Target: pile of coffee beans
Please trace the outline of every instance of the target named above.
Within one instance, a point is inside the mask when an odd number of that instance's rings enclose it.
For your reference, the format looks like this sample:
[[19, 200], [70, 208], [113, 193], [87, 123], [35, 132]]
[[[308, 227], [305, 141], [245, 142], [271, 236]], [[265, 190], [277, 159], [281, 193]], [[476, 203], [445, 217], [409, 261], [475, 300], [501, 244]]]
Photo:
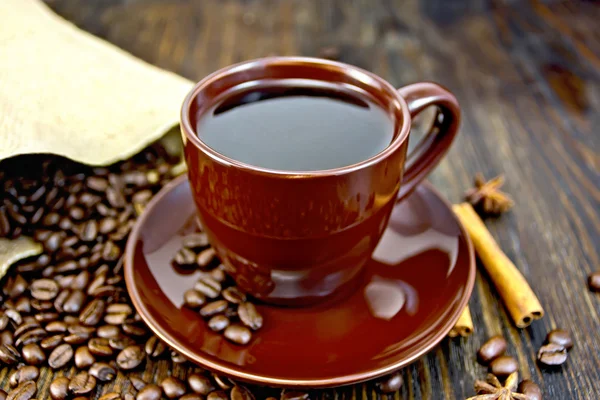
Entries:
[[[180, 170], [179, 157], [170, 157], [160, 145], [154, 145], [128, 160], [106, 168], [85, 166], [59, 157], [42, 155], [17, 157], [0, 162], [0, 181], [3, 191], [0, 201], [0, 238], [15, 239], [23, 235], [33, 238], [44, 246], [43, 254], [14, 264], [0, 283], [0, 370], [8, 366], [8, 378], [0, 387], [0, 399], [29, 400], [34, 398], [124, 400], [166, 398], [224, 400], [252, 400], [256, 396], [273, 400], [304, 400], [310, 397], [308, 392], [253, 387], [247, 388], [192, 364], [150, 332], [134, 309], [125, 287], [122, 269], [122, 258], [127, 236], [137, 217], [154, 194]], [[203, 232], [186, 237], [183, 249], [174, 257], [178, 267], [201, 269], [203, 276], [184, 296], [186, 305], [197, 310], [207, 320], [208, 326], [238, 344], [248, 343], [264, 322], [256, 308], [227, 275]], [[380, 381], [377, 387], [390, 392], [399, 387], [402, 381], [398, 373]]]
[[239, 345], [246, 345], [252, 340], [252, 331], [258, 331], [263, 325], [263, 318], [249, 298], [236, 286], [234, 281], [226, 274], [226, 267], [219, 263], [214, 249], [210, 246], [206, 234], [199, 232], [185, 237], [182, 242], [183, 247], [175, 254], [173, 261], [179, 268], [198, 269], [203, 273], [192, 288], [188, 289], [184, 294], [184, 303], [187, 307], [197, 311], [207, 322], [209, 328], [215, 332], [221, 332], [225, 338]]

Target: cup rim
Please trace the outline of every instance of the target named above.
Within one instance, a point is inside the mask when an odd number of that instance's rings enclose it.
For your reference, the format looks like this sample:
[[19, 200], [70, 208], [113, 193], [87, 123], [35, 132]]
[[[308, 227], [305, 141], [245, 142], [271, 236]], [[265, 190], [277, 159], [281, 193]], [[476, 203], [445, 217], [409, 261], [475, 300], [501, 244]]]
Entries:
[[[194, 146], [214, 161], [222, 165], [262, 175], [268, 175], [301, 178], [344, 175], [378, 163], [399, 149], [408, 137], [410, 131], [411, 119], [406, 100], [401, 96], [398, 90], [385, 80], [377, 75], [361, 68], [346, 63], [313, 57], [285, 56], [273, 56], [253, 59], [234, 64], [217, 70], [196, 83], [186, 96], [182, 104], [180, 116], [181, 129], [186, 139], [192, 142]], [[346, 166], [329, 169], [300, 171], [265, 168], [242, 162], [227, 156], [215, 150], [199, 138], [191, 124], [190, 117], [190, 110], [193, 101], [205, 88], [228, 74], [263, 67], [267, 65], [294, 65], [300, 65], [304, 64], [324, 68], [335, 69], [364, 83], [374, 90], [386, 90], [399, 104], [402, 115], [402, 124], [398, 133], [386, 148], [369, 158]]]

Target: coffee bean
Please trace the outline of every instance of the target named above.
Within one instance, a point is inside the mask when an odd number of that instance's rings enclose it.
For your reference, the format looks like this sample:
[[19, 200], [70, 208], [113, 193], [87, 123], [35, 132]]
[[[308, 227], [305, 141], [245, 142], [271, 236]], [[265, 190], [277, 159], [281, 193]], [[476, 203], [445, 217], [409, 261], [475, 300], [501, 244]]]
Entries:
[[484, 343], [478, 351], [477, 354], [477, 358], [480, 363], [484, 365], [488, 365], [492, 361], [498, 357], [504, 354], [507, 348], [507, 343], [505, 339], [501, 336], [494, 336]]
[[68, 329], [70, 335], [65, 336], [63, 340], [67, 343], [72, 344], [80, 344], [86, 342], [91, 336], [95, 329], [89, 327], [85, 327], [81, 325], [75, 324], [69, 326]]
[[216, 300], [218, 301], [211, 302], [202, 307], [199, 312], [201, 316], [206, 317], [210, 317], [214, 315], [218, 314], [222, 312], [226, 309], [228, 305], [227, 301], [223, 300]]
[[69, 379], [65, 377], [59, 377], [54, 379], [50, 385], [50, 393], [51, 397], [55, 400], [64, 400], [68, 395], [68, 391]]
[[173, 363], [177, 364], [181, 364], [187, 362], [187, 360], [183, 355], [178, 352], [173, 350], [172, 352], [171, 350], [171, 359]]
[[56, 252], [60, 247], [62, 243], [66, 236], [67, 235], [63, 232], [52, 232], [46, 239], [43, 244], [46, 251], [48, 251], [52, 253]]
[[105, 394], [98, 399], [100, 400], [121, 400], [121, 396], [116, 392], [113, 392]]
[[18, 351], [12, 344], [8, 343], [3, 343], [0, 347], [0, 361], [7, 365], [11, 365], [15, 364], [19, 361], [21, 357]]
[[136, 400], [160, 400], [161, 396], [162, 396], [162, 389], [158, 386], [154, 384], [149, 384], [139, 391], [136, 397]]
[[49, 350], [56, 348], [63, 340], [64, 336], [63, 334], [57, 334], [59, 335], [55, 335], [47, 337], [40, 342], [40, 346], [42, 349]]
[[185, 236], [182, 241], [182, 245], [187, 248], [194, 249], [205, 247], [209, 245], [209, 241], [207, 235], [204, 233], [196, 233]]
[[519, 385], [518, 389], [518, 393], [528, 396], [528, 400], [542, 400], [542, 393], [540, 388], [537, 384], [530, 380], [523, 380]]
[[87, 187], [95, 191], [99, 192], [103, 192], [107, 190], [108, 186], [108, 181], [103, 178], [95, 176], [91, 176], [87, 178], [86, 183]]
[[17, 274], [11, 282], [6, 286], [9, 286], [8, 294], [10, 298], [15, 298], [22, 295], [27, 289], [28, 283], [20, 274]]
[[246, 388], [242, 386], [237, 385], [232, 388], [230, 395], [230, 400], [255, 400], [255, 398], [253, 394]]
[[89, 282], [90, 276], [89, 272], [85, 270], [74, 276], [69, 286], [71, 290], [85, 290]]
[[235, 304], [239, 304], [244, 302], [246, 301], [246, 297], [244, 293], [239, 290], [240, 289], [235, 286], [231, 286], [223, 290], [222, 294], [225, 299], [231, 303]]
[[34, 396], [37, 391], [37, 387], [34, 381], [29, 381], [21, 384], [17, 387], [9, 392], [6, 399], [9, 400], [30, 400]]
[[123, 350], [134, 343], [134, 342], [131, 338], [127, 337], [119, 337], [117, 338], [109, 339], [109, 346], [115, 350]]
[[28, 381], [34, 381], [38, 379], [39, 375], [39, 369], [34, 366], [23, 366], [17, 370], [10, 376], [9, 380], [10, 386], [14, 387], [24, 383]]
[[145, 347], [145, 353], [151, 357], [156, 358], [160, 356], [165, 352], [167, 348], [165, 344], [156, 336], [152, 336], [147, 340]]
[[222, 264], [215, 268], [209, 272], [209, 276], [213, 278], [215, 280], [221, 283], [222, 283], [227, 279], [227, 275], [225, 271], [224, 267]]
[[77, 325], [79, 324], [79, 320], [78, 317], [71, 315], [65, 315], [63, 318], [63, 322], [67, 324], [67, 330], [69, 330], [69, 327], [72, 325]]
[[11, 345], [15, 344], [14, 343], [14, 339], [13, 334], [10, 330], [8, 330], [0, 332], [0, 349], [2, 344]]
[[86, 292], [89, 295], [93, 295], [100, 287], [104, 286], [106, 279], [106, 271], [105, 273], [97, 274], [89, 285]]
[[4, 314], [0, 314], [0, 331], [2, 331], [8, 326], [9, 320], [8, 316]]
[[16, 301], [15, 305], [15, 309], [20, 313], [27, 313], [31, 312], [31, 306], [29, 298], [25, 297], [21, 297]]
[[127, 370], [135, 368], [140, 365], [144, 358], [145, 354], [141, 347], [136, 345], [132, 345], [123, 349], [118, 355], [116, 361], [119, 368]]
[[116, 261], [121, 255], [121, 251], [120, 247], [116, 245], [113, 241], [108, 241], [104, 246], [102, 252], [102, 258], [107, 261]]
[[221, 390], [217, 390], [219, 391], [213, 391], [207, 395], [207, 400], [229, 400], [228, 396], [226, 392]]
[[191, 250], [187, 248], [181, 248], [176, 254], [174, 258], [174, 262], [178, 265], [183, 267], [190, 266], [195, 266], [196, 256], [196, 254]]
[[58, 313], [52, 312], [43, 312], [35, 315], [35, 320], [39, 322], [40, 323], [45, 323], [53, 321], [57, 319], [58, 317]]
[[138, 391], [142, 390], [147, 384], [145, 381], [138, 377], [133, 376], [129, 376], [129, 379], [133, 387]]
[[101, 320], [104, 314], [105, 308], [105, 302], [100, 299], [96, 299], [92, 301], [84, 308], [79, 317], [81, 323], [87, 326], [93, 326], [98, 324]]
[[[401, 372], [395, 372], [379, 380], [376, 384], [376, 388], [383, 393], [392, 393], [397, 391], [401, 388], [403, 384], [403, 380]], [[286, 400], [291, 400], [290, 398]]]
[[117, 372], [112, 366], [106, 363], [102, 362], [96, 362], [90, 367], [89, 371], [90, 375], [94, 376], [94, 377], [103, 382], [111, 381], [116, 376]]
[[201, 396], [197, 394], [193, 393], [189, 393], [180, 397], [179, 400], [203, 400], [205, 399]]
[[560, 329], [556, 329], [549, 332], [546, 338], [546, 343], [552, 343], [557, 344], [564, 347], [568, 352], [573, 346], [573, 340], [569, 332], [565, 330]]
[[203, 294], [198, 291], [194, 289], [190, 289], [184, 292], [184, 302], [186, 306], [193, 309], [197, 309], [206, 303], [206, 298]]
[[68, 387], [69, 391], [76, 395], [86, 394], [91, 392], [96, 386], [96, 378], [92, 376], [86, 371], [82, 371], [73, 376], [69, 382]]
[[114, 208], [121, 208], [125, 207], [126, 203], [126, 201], [122, 193], [117, 189], [111, 186], [110, 186], [106, 189], [106, 193], [107, 199], [110, 205]]
[[210, 277], [205, 276], [198, 280], [193, 288], [198, 291], [207, 297], [214, 298], [218, 297], [221, 291], [221, 284], [217, 281]]
[[244, 326], [238, 325], [231, 325], [226, 328], [224, 332], [224, 337], [237, 344], [244, 345], [250, 342], [252, 335], [250, 330]]
[[518, 363], [516, 359], [510, 356], [504, 355], [494, 359], [490, 364], [490, 372], [496, 376], [500, 378], [505, 378], [514, 372], [518, 371]]
[[67, 217], [62, 217], [58, 223], [59, 228], [64, 231], [68, 231], [72, 229], [73, 227], [73, 222]]
[[202, 251], [197, 255], [196, 260], [197, 265], [203, 268], [207, 266], [212, 263], [216, 256], [216, 253], [213, 247], [206, 249]]
[[89, 242], [96, 240], [98, 233], [98, 223], [94, 220], [88, 220], [82, 224], [79, 230], [79, 237], [82, 241]]
[[103, 325], [98, 328], [96, 333], [98, 337], [110, 339], [117, 338], [120, 336], [120, 330], [117, 326], [111, 325]]
[[26, 363], [30, 365], [39, 365], [43, 364], [46, 360], [46, 356], [42, 349], [37, 343], [31, 343], [23, 346], [22, 351], [23, 358]]
[[67, 313], [79, 313], [85, 301], [85, 294], [80, 290], [75, 290], [71, 292], [65, 300], [62, 306], [63, 311]]
[[[73, 219], [78, 221], [79, 220], [83, 219], [85, 216], [85, 211], [80, 207], [71, 207], [69, 210], [69, 216]], [[69, 198], [73, 198], [72, 202], [76, 202], [76, 198], [75, 196]]]
[[223, 315], [215, 315], [208, 321], [208, 325], [210, 329], [216, 332], [220, 332], [228, 327], [230, 322], [228, 318]]
[[222, 390], [228, 390], [235, 386], [235, 382], [234, 382], [230, 379], [224, 376], [213, 373], [212, 376], [214, 380], [217, 384]]
[[54, 300], [53, 307], [59, 312], [64, 312], [64, 304], [69, 296], [70, 296], [71, 292], [69, 289], [63, 289], [57, 296]]
[[78, 265], [76, 261], [72, 260], [68, 260], [58, 264], [56, 267], [56, 272], [59, 273], [71, 272], [76, 270], [78, 269]]
[[190, 388], [194, 392], [205, 396], [215, 389], [212, 383], [209, 378], [203, 375], [197, 373], [193, 373], [188, 376], [187, 382]]
[[588, 280], [588, 284], [590, 291], [596, 292], [600, 292], [600, 270], [589, 275]]
[[101, 234], [106, 235], [114, 231], [118, 226], [116, 219], [115, 219], [111, 217], [104, 217], [100, 222], [98, 228], [98, 230]]
[[185, 394], [186, 388], [184, 383], [180, 380], [176, 378], [171, 376], [163, 380], [160, 385], [162, 388], [164, 393], [167, 397], [171, 399], [180, 397]]
[[39, 300], [50, 300], [55, 298], [59, 291], [59, 286], [55, 281], [48, 279], [39, 279], [32, 282], [30, 286], [31, 296]]
[[113, 350], [109, 344], [109, 339], [101, 338], [93, 338], [88, 341], [88, 347], [91, 353], [95, 355], [102, 356], [109, 356], [113, 354]]
[[81, 346], [77, 348], [74, 354], [74, 361], [76, 366], [81, 369], [84, 369], [92, 365], [95, 361], [95, 357], [87, 346]]
[[39, 322], [38, 322], [34, 320], [34, 321], [25, 322], [25, 321], [16, 328], [14, 332], [15, 337], [18, 337], [31, 330], [38, 328], [40, 328], [40, 326]]
[[62, 276], [64, 275], [56, 275], [55, 277], [54, 275], [54, 279], [61, 289], [63, 289], [70, 288], [74, 279], [73, 275]]
[[28, 331], [19, 336], [15, 341], [15, 346], [19, 347], [34, 343], [37, 343], [47, 336], [47, 332], [42, 328], [36, 328]]
[[263, 324], [263, 317], [259, 313], [253, 303], [245, 302], [238, 305], [238, 315], [243, 324], [247, 326], [254, 330], [257, 330], [261, 328]]
[[91, 209], [97, 204], [101, 201], [101, 197], [90, 193], [85, 192], [87, 193], [82, 193], [79, 197], [78, 202], [82, 205], [87, 209]]
[[127, 320], [122, 326], [123, 331], [128, 334], [134, 336], [146, 336], [147, 332], [147, 331], [143, 324], [139, 322], [130, 320]]
[[46, 331], [50, 333], [63, 333], [67, 331], [67, 324], [61, 321], [52, 321], [45, 326]]
[[55, 369], [59, 369], [67, 365], [71, 360], [73, 356], [73, 350], [71, 345], [65, 343], [60, 345], [53, 350], [50, 354], [48, 358], [48, 364], [51, 368]]
[[567, 353], [566, 349], [562, 346], [558, 344], [552, 343], [543, 346], [538, 350], [537, 357], [538, 361], [543, 364], [547, 366], [555, 366], [562, 365], [567, 359]]
[[[17, 310], [10, 308], [6, 310], [5, 311], [5, 315], [17, 326], [23, 323], [23, 319], [21, 315]], [[5, 301], [4, 305], [6, 308], [7, 304]]]

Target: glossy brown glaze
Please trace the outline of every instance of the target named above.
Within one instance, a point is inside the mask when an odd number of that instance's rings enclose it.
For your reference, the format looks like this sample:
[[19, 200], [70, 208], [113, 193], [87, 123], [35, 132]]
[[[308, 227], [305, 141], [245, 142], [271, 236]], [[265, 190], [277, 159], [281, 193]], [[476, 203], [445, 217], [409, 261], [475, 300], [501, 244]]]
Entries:
[[220, 335], [212, 332], [198, 314], [182, 306], [184, 291], [193, 286], [198, 273], [184, 275], [170, 266], [170, 259], [180, 247], [183, 236], [196, 229], [197, 221], [192, 193], [187, 179], [181, 177], [157, 195], [135, 226], [128, 242], [125, 263], [125, 276], [129, 293], [138, 312], [156, 334], [191, 360], [208, 368], [246, 381], [277, 386], [299, 386], [313, 388], [348, 384], [376, 377], [405, 366], [429, 350], [444, 338], [458, 318], [468, 300], [474, 283], [475, 269], [473, 249], [447, 203], [428, 185], [419, 186], [405, 201], [395, 202], [389, 223], [355, 290], [349, 296], [309, 307], [291, 308], [259, 304], [258, 310], [264, 317], [265, 324], [248, 346], [241, 347], [227, 341]]
[[[456, 100], [448, 91], [432, 83], [414, 84], [397, 91], [380, 77], [352, 66], [313, 58], [273, 57], [246, 62], [220, 70], [199, 82], [185, 100], [182, 110], [182, 129], [190, 180], [200, 219], [218, 254], [241, 288], [261, 300], [277, 304], [300, 305], [314, 304], [338, 292], [349, 291], [380, 239], [400, 190], [400, 198], [408, 195], [439, 161], [450, 145], [456, 133], [460, 114]], [[257, 83], [266, 79], [297, 79], [341, 83], [368, 94], [393, 118], [395, 129], [394, 138], [388, 147], [372, 158], [346, 167], [320, 171], [280, 171], [251, 166], [221, 155], [202, 142], [195, 131], [196, 121], [224, 91], [245, 83]], [[430, 133], [416, 148], [403, 180], [411, 118], [429, 105], [438, 105], [441, 113]]]

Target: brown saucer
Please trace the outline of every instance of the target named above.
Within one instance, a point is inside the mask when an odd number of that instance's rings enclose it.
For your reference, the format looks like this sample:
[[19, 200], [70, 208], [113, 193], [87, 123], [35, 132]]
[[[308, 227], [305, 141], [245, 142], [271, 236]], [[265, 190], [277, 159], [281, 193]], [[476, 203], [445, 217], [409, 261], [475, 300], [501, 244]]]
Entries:
[[182, 235], [195, 229], [195, 208], [187, 177], [181, 177], [165, 187], [152, 201], [134, 228], [127, 244], [125, 263], [125, 278], [130, 295], [137, 310], [156, 335], [194, 362], [214, 371], [245, 381], [264, 385], [314, 388], [349, 384], [377, 377], [407, 365], [428, 351], [444, 338], [457, 320], [468, 300], [474, 283], [475, 266], [472, 246], [447, 202], [428, 184], [422, 185], [408, 198], [395, 206], [387, 229], [366, 270], [361, 285], [351, 296], [336, 302], [305, 308], [288, 308], [258, 305], [266, 323], [246, 348], [230, 343], [219, 334], [213, 333], [197, 313], [182, 307], [183, 292], [194, 285], [197, 275], [182, 275], [171, 267], [171, 258], [181, 246]]

